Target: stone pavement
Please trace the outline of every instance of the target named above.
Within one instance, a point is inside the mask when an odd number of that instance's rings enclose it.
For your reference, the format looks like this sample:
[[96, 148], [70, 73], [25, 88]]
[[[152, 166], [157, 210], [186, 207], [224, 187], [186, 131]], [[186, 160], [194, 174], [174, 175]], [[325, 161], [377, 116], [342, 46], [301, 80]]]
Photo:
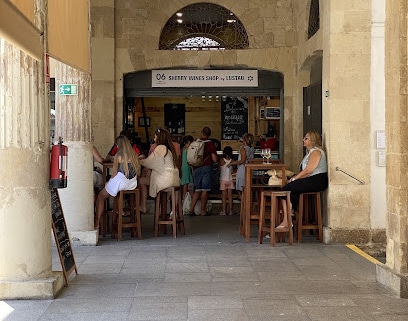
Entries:
[[[344, 245], [326, 245], [307, 238], [304, 243], [291, 245], [280, 243], [275, 247], [270, 247], [267, 239], [261, 246], [256, 243], [256, 227], [252, 226], [252, 242], [248, 243], [238, 234], [238, 216], [185, 217], [187, 235], [173, 239], [169, 233], [155, 238], [152, 234], [152, 215], [143, 215], [143, 240], [131, 239], [129, 233], [125, 233], [123, 241], [118, 242], [109, 238], [101, 238], [101, 244], [95, 247], [73, 247], [79, 274], [72, 273], [69, 285], [53, 300], [14, 300], [0, 301], [0, 320], [15, 321], [53, 320], [98, 321], [144, 320], [235, 321], [267, 321], [271, 320], [322, 321], [330, 320], [361, 321], [408, 321], [408, 301], [397, 297], [376, 282], [375, 265]], [[53, 249], [53, 265], [55, 270], [61, 270], [57, 252]]]

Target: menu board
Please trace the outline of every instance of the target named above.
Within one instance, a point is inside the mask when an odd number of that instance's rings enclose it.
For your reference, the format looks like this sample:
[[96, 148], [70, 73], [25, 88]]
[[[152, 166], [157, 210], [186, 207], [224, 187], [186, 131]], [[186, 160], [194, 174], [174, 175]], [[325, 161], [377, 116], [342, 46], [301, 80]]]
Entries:
[[75, 262], [72, 248], [67, 228], [60, 201], [57, 189], [53, 188], [51, 191], [51, 202], [52, 222], [52, 226], [53, 232], [63, 271], [66, 286], [68, 286], [68, 278], [74, 269], [77, 275], [77, 270]]
[[222, 112], [221, 116], [222, 126], [222, 140], [237, 140], [241, 138], [243, 134], [248, 133], [248, 99], [245, 97], [228, 97], [222, 101]]

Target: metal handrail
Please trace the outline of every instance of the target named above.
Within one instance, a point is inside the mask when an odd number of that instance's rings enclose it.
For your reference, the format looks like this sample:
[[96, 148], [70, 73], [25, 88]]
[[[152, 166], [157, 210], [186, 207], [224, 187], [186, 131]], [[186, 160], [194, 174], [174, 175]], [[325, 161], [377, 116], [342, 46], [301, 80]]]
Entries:
[[344, 173], [352, 178], [356, 180], [361, 184], [359, 185], [364, 185], [365, 183], [364, 181], [357, 178], [346, 172], [340, 168], [338, 167], [336, 167], [336, 171], [340, 171]]

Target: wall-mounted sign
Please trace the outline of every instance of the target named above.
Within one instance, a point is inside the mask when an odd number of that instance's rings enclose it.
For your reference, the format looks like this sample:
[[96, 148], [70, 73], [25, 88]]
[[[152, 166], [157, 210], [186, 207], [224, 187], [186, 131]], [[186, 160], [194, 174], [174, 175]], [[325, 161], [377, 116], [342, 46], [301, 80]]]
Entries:
[[258, 87], [258, 70], [152, 70], [152, 87]]
[[59, 95], [78, 95], [77, 85], [75, 84], [63, 84], [59, 85]]
[[244, 134], [248, 132], [248, 97], [227, 97], [227, 99], [221, 103], [222, 138], [222, 140], [239, 140], [242, 136]]

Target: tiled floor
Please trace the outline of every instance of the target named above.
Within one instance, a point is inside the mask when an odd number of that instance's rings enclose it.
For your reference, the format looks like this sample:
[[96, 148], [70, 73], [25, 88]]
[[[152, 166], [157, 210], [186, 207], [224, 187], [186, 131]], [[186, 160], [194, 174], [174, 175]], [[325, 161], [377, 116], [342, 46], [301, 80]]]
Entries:
[[[0, 319], [9, 321], [60, 320], [90, 321], [151, 320], [227, 321], [231, 320], [244, 321], [294, 320], [298, 321], [355, 320], [408, 321], [408, 301], [396, 297], [375, 281], [375, 265], [352, 251], [344, 245], [326, 245], [318, 243], [311, 239], [293, 246], [282, 243], [273, 248], [266, 241], [261, 245], [256, 244], [256, 230], [254, 225], [251, 242], [247, 244], [238, 232], [238, 216], [185, 217], [187, 234], [174, 240], [170, 234], [154, 238], [152, 234], [152, 215], [144, 215], [143, 220], [143, 240], [131, 239], [127, 233], [121, 243], [104, 237], [98, 247], [73, 247], [79, 275], [71, 275], [69, 287], [65, 288], [55, 300], [44, 300], [0, 301]], [[61, 269], [57, 254], [54, 250], [54, 269]]]

